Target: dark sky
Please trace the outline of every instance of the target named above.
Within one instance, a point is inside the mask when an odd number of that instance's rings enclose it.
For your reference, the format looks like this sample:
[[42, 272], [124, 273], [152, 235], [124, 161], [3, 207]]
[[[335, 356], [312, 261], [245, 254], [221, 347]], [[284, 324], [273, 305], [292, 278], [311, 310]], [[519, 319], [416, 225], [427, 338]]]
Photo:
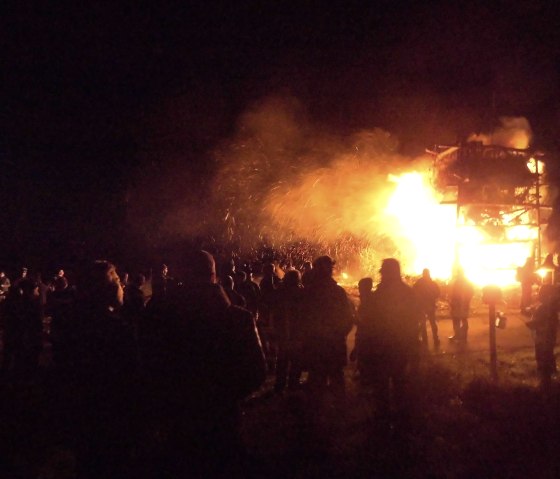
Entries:
[[532, 123], [536, 145], [555, 151], [560, 120], [560, 22], [555, 3], [534, 1], [509, 2], [346, 2], [327, 7], [327, 2], [156, 2], [151, 6], [104, 2], [76, 2], [3, 6], [2, 133], [0, 140], [1, 181], [4, 200], [0, 220], [2, 234], [21, 256], [38, 243], [45, 252], [59, 241], [61, 248], [70, 240], [101, 238], [100, 243], [115, 245], [105, 237], [120, 234], [126, 213], [127, 190], [134, 187], [134, 177], [148, 164], [164, 164], [178, 154], [203, 176], [210, 173], [204, 154], [234, 130], [236, 117], [251, 103], [269, 94], [286, 94], [299, 98], [315, 122], [333, 130], [350, 131], [378, 126], [399, 136], [404, 154], [416, 154], [432, 143], [456, 141], [471, 132], [492, 129], [500, 116], [525, 116]]

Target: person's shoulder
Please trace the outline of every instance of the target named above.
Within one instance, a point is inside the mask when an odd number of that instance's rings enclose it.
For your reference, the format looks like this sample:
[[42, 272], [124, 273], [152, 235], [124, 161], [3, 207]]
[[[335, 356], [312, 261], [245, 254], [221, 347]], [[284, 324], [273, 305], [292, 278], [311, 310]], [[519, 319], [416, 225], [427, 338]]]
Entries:
[[339, 284], [338, 284], [334, 278], [331, 278], [328, 282], [327, 284], [334, 290], [338, 291], [340, 293], [344, 293], [346, 296], [346, 290]]
[[395, 285], [397, 289], [401, 292], [405, 294], [415, 295], [414, 288], [408, 284], [403, 281], [400, 281]]
[[233, 320], [241, 322], [248, 321], [253, 322], [253, 316], [251, 312], [245, 308], [237, 305], [232, 305], [228, 306], [227, 313], [228, 317], [233, 319]]
[[255, 322], [253, 315], [250, 311], [243, 307], [235, 305], [230, 305], [226, 312], [226, 320], [230, 329], [241, 331], [245, 331], [252, 330], [256, 327]]

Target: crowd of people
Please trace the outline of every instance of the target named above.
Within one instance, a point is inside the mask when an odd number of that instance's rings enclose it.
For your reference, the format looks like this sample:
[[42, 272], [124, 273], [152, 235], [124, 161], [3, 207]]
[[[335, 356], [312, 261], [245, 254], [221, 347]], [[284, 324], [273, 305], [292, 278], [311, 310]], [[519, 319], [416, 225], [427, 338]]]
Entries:
[[[44, 343], [44, 318], [49, 317], [48, 342], [52, 352], [49, 366], [61, 390], [72, 396], [72, 408], [65, 412], [66, 422], [77, 437], [87, 438], [79, 448], [80, 462], [85, 477], [122, 477], [132, 450], [131, 438], [149, 436], [142, 469], [169, 467], [171, 478], [176, 471], [188, 472], [190, 477], [235, 477], [244, 467], [242, 442], [239, 435], [239, 404], [264, 385], [267, 376], [272, 378], [274, 394], [282, 394], [287, 390], [302, 390], [311, 395], [328, 394], [343, 401], [346, 392], [344, 371], [348, 358], [355, 362], [362, 383], [372, 389], [377, 417], [384, 420], [407, 414], [407, 380], [418, 366], [421, 351], [428, 343], [427, 322], [430, 326], [435, 349], [440, 343], [436, 318], [436, 302], [442, 293], [427, 269], [412, 286], [403, 280], [398, 260], [391, 258], [383, 260], [376, 288], [371, 277], [360, 280], [357, 308], [333, 277], [335, 262], [330, 256], [320, 256], [295, 268], [278, 269], [273, 262], [264, 261], [255, 280], [252, 264], [229, 260], [217, 266], [214, 257], [204, 250], [189, 252], [171, 275], [166, 265], [149, 278], [142, 274], [117, 274], [116, 266], [107, 261], [95, 261], [79, 271], [71, 285], [62, 269], [46, 284], [23, 269], [20, 277], [10, 282], [4, 272], [0, 272], [1, 308], [3, 339], [2, 372], [5, 377], [27, 380], [37, 373]], [[473, 286], [460, 272], [451, 282], [448, 296], [454, 332], [451, 341], [466, 341]], [[552, 292], [544, 289], [534, 327], [542, 329], [541, 323], [546, 322], [547, 339], [536, 354], [549, 376], [552, 372], [550, 320], [557, 310]], [[348, 355], [346, 338], [356, 326], [356, 348]]]

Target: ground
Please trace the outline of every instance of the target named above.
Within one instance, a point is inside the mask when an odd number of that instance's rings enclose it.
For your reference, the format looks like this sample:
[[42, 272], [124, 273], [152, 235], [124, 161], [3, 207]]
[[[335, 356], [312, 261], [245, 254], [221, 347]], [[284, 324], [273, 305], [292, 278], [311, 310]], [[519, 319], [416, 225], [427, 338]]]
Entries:
[[[498, 362], [498, 378], [495, 382], [490, 376], [488, 342], [489, 330], [488, 307], [475, 297], [467, 343], [456, 343], [446, 340], [453, 332], [444, 302], [438, 310], [441, 346], [436, 352], [431, 342], [411, 385], [412, 409], [408, 418], [397, 417], [389, 426], [376, 420], [371, 391], [361, 387], [354, 365], [350, 363], [346, 371], [347, 397], [343, 403], [332, 397], [309, 397], [300, 392], [274, 396], [267, 393], [270, 384], [245, 406], [245, 440], [261, 477], [404, 477], [409, 478], [534, 477], [557, 477], [560, 466], [556, 448], [560, 443], [560, 394], [556, 388], [546, 397], [538, 388], [532, 336], [524, 324], [525, 317], [519, 314], [517, 297], [513, 296], [497, 308], [507, 313], [507, 328], [497, 330]], [[350, 334], [349, 349], [354, 341]]]
[[[557, 448], [560, 443], [560, 392], [556, 386], [550, 394], [544, 395], [538, 388], [531, 334], [517, 310], [517, 301], [514, 296], [498, 308], [505, 311], [508, 319], [506, 328], [497, 330], [498, 360], [498, 379], [494, 382], [489, 372], [488, 333], [488, 308], [475, 298], [470, 324], [469, 338], [466, 344], [455, 344], [446, 339], [451, 333], [451, 324], [444, 302], [438, 310], [441, 346], [436, 352], [431, 343], [422, 356], [421, 364], [411, 383], [410, 393], [414, 401], [408, 417], [397, 416], [390, 421], [377, 421], [370, 389], [361, 386], [354, 365], [350, 362], [346, 370], [347, 394], [345, 400], [328, 395], [310, 397], [305, 391], [289, 392], [280, 395], [272, 394], [272, 378], [243, 405], [243, 436], [247, 452], [247, 476], [271, 478], [403, 477], [410, 478], [495, 478], [558, 477], [560, 462]], [[17, 385], [3, 379], [0, 383], [0, 471], [12, 471], [2, 477], [41, 477], [48, 478], [77, 477], [74, 444], [66, 442], [56, 417], [64, 414], [67, 404], [61, 404], [49, 389], [49, 380]], [[351, 350], [354, 337], [351, 333], [348, 342]]]

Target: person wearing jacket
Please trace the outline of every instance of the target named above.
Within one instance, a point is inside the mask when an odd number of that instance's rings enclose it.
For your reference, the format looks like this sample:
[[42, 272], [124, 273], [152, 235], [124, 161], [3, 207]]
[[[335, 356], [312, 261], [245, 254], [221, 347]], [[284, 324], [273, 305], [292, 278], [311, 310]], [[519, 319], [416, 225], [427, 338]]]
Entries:
[[382, 279], [361, 311], [359, 360], [361, 365], [361, 373], [365, 378], [367, 383], [373, 385], [378, 415], [385, 418], [390, 414], [393, 407], [402, 412], [407, 408], [406, 385], [410, 374], [417, 364], [419, 347], [418, 328], [422, 313], [415, 294], [411, 287], [404, 283], [401, 277], [400, 264], [395, 258], [383, 259], [380, 271]]
[[348, 334], [353, 326], [353, 308], [344, 289], [336, 283], [332, 276], [335, 262], [328, 256], [321, 256], [314, 261], [313, 266], [314, 273], [312, 282], [304, 288], [304, 319], [306, 326], [305, 340], [306, 362], [308, 370], [308, 384], [311, 388], [324, 389], [328, 387], [336, 394], [344, 394], [345, 387], [344, 378], [344, 368], [347, 363], [347, 352], [346, 339]]
[[243, 454], [240, 433], [240, 402], [260, 387], [266, 378], [266, 364], [254, 318], [248, 310], [232, 305], [221, 285], [217, 283], [215, 262], [213, 256], [206, 251], [200, 250], [186, 256], [184, 280], [168, 293], [163, 311], [163, 319], [167, 330], [164, 344], [168, 356], [162, 385], [167, 393], [165, 408], [173, 423], [169, 446], [181, 472], [203, 477], [230, 477], [231, 468], [238, 467]]

